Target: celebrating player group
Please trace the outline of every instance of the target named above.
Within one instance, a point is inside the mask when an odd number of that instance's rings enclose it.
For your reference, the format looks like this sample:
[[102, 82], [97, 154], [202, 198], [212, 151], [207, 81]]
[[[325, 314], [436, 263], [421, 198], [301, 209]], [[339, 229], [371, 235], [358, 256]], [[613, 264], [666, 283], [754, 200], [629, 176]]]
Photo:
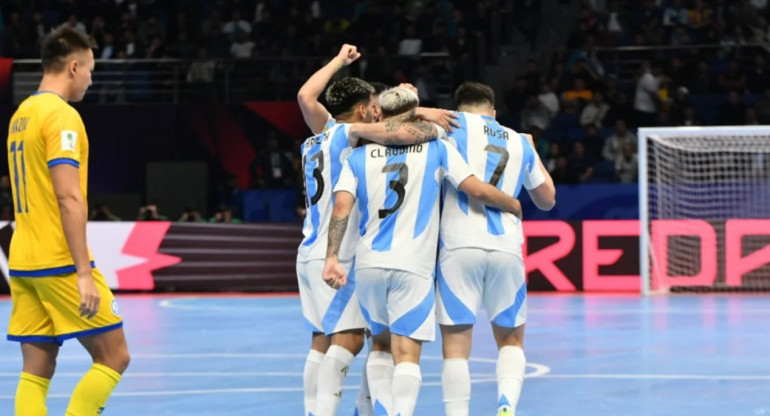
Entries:
[[[496, 122], [492, 88], [476, 82], [465, 82], [454, 92], [457, 112], [419, 107], [418, 91], [406, 83], [392, 88], [352, 77], [341, 78], [327, 86], [337, 71], [360, 57], [355, 46], [344, 44], [338, 55], [309, 78], [297, 95], [304, 119], [314, 135], [305, 141], [301, 148], [307, 210], [303, 228], [304, 238], [298, 250], [297, 269], [303, 314], [312, 339], [304, 370], [305, 416], [336, 416], [345, 375], [353, 359], [363, 348], [366, 338], [371, 341], [355, 411], [360, 416], [412, 416], [421, 386], [420, 356], [422, 343], [434, 341], [436, 320], [440, 326], [443, 348], [442, 386], [446, 416], [468, 416], [471, 388], [468, 360], [477, 310], [483, 304], [491, 323], [499, 352], [496, 369], [498, 388], [498, 416], [513, 415], [520, 396], [526, 363], [523, 349], [524, 327], [526, 319], [526, 283], [521, 247], [523, 242], [521, 205], [516, 198], [524, 185], [538, 209], [549, 210], [555, 205], [555, 188], [528, 135], [520, 134]], [[325, 106], [318, 101], [325, 89]]]

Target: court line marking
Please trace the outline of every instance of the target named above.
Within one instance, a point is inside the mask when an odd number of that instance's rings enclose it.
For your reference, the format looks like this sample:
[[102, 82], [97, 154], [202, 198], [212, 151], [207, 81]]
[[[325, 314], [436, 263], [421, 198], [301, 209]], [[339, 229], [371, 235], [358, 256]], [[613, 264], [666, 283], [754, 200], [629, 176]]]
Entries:
[[[581, 379], [618, 379], [641, 380], [645, 379], [668, 380], [729, 380], [762, 381], [770, 380], [770, 376], [763, 376], [699, 375], [653, 374], [547, 374], [540, 378]], [[174, 390], [160, 391], [156, 390], [150, 391], [116, 392], [110, 397], [140, 397], [163, 396], [176, 396], [210, 394], [268, 393], [293, 392], [303, 392], [301, 385], [296, 387], [266, 387], [244, 388]], [[472, 384], [479, 384], [497, 382], [495, 377], [472, 379]], [[71, 394], [50, 394], [47, 398], [56, 399], [69, 398]], [[421, 387], [437, 387], [442, 385], [440, 381], [422, 383]], [[347, 385], [342, 388], [348, 390], [358, 389], [359, 385]], [[0, 400], [13, 400], [16, 396], [0, 396]]]
[[[615, 315], [644, 314], [649, 315], [671, 314], [680, 315], [704, 315], [702, 308], [707, 305], [697, 305], [692, 308], [675, 307], [665, 308], [656, 308], [654, 304], [634, 308], [617, 308], [610, 311], [601, 309], [583, 309], [575, 311], [567, 311], [560, 309], [529, 307], [527, 313], [554, 313], [565, 316], [592, 314]], [[159, 305], [164, 308], [179, 310], [212, 311], [244, 311], [243, 306], [191, 305], [179, 303], [185, 301], [205, 301], [218, 298], [211, 298], [194, 296], [160, 300]], [[764, 308], [751, 308], [749, 309], [738, 309], [734, 311], [723, 309], [710, 309], [707, 313], [716, 315], [739, 314], [770, 314], [770, 309]], [[298, 304], [284, 305], [285, 308], [299, 308]], [[244, 297], [245, 300], [260, 299], [257, 297]], [[261, 309], [261, 306], [248, 309]], [[274, 304], [270, 309], [275, 310]]]

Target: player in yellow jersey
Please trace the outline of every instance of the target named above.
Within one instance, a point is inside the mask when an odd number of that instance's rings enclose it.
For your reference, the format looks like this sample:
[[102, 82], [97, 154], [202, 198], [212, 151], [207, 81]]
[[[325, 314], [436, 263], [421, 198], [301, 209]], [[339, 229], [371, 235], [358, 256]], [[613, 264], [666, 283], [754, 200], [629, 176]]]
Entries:
[[7, 339], [20, 342], [23, 358], [23, 368], [16, 394], [15, 411], [16, 416], [43, 416], [47, 414], [46, 397], [60, 345], [64, 340], [76, 338], [93, 358], [93, 365], [74, 390], [66, 412], [66, 416], [95, 416], [102, 413], [108, 398], [128, 365], [129, 355], [117, 304], [103, 277], [96, 268], [86, 243], [88, 151], [88, 139], [79, 113], [67, 103], [81, 101], [90, 85], [94, 62], [92, 38], [69, 27], [59, 27], [43, 38], [41, 49], [43, 77], [38, 91], [21, 103], [10, 122], [7, 146], [13, 193], [16, 227], [11, 243], [9, 263], [12, 307]]

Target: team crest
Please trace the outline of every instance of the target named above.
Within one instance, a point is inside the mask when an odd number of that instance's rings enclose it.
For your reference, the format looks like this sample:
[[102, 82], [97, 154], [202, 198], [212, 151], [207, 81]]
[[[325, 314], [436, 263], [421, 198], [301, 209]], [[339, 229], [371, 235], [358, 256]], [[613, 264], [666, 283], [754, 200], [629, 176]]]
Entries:
[[118, 303], [116, 299], [113, 299], [111, 303], [111, 307], [112, 313], [116, 316], [120, 316], [119, 306]]

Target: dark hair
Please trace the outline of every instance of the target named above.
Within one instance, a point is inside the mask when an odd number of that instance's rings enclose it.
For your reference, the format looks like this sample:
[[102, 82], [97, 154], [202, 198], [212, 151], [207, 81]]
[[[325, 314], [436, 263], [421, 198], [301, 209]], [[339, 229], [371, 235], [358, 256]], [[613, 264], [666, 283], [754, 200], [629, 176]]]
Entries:
[[391, 87], [388, 85], [384, 83], [378, 82], [369, 82], [369, 83], [374, 89], [374, 95], [378, 95], [380, 94]]
[[325, 97], [328, 109], [332, 116], [336, 118], [341, 114], [351, 111], [355, 105], [364, 102], [368, 103], [371, 99], [375, 89], [368, 83], [358, 78], [352, 77], [346, 77], [332, 83], [328, 88], [326, 92]]
[[488, 104], [494, 106], [495, 104], [495, 98], [493, 90], [487, 85], [477, 82], [465, 82], [458, 87], [455, 92], [455, 104], [457, 108], [463, 105], [469, 105]]
[[44, 72], [60, 72], [65, 69], [66, 59], [70, 54], [96, 48], [96, 42], [91, 36], [65, 25], [54, 29], [43, 38], [41, 45], [41, 59]]

